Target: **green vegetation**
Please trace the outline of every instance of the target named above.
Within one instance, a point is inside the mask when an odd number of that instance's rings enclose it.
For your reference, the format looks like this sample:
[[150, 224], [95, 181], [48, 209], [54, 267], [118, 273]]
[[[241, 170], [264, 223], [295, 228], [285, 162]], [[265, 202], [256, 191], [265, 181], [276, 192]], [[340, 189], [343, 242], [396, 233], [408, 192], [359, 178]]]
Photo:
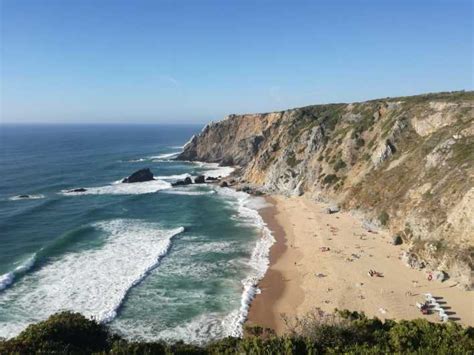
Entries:
[[291, 151], [288, 156], [286, 160], [287, 165], [293, 168], [298, 165], [301, 161], [302, 160], [297, 160], [293, 151]]
[[453, 145], [453, 154], [451, 159], [450, 159], [453, 163], [457, 165], [461, 165], [466, 163], [472, 166], [474, 163], [474, 140], [465, 138]]
[[364, 146], [365, 145], [365, 141], [364, 139], [359, 137], [359, 138], [356, 139], [356, 148], [358, 149]]
[[465, 91], [463, 90], [461, 91], [444, 92], [423, 94], [421, 95], [389, 98], [387, 101], [403, 101], [410, 104], [417, 104], [424, 103], [427, 101], [437, 100], [442, 101], [449, 101], [453, 102], [462, 101], [468, 101], [474, 98], [474, 91]]
[[372, 112], [368, 111], [369, 112], [363, 112], [362, 115], [361, 119], [360, 119], [355, 123], [353, 132], [351, 134], [351, 138], [354, 139], [358, 138], [364, 132], [373, 128], [373, 125], [375, 121], [374, 117]]
[[378, 217], [379, 221], [383, 226], [387, 225], [387, 224], [389, 220], [389, 216], [388, 214], [385, 210], [381, 212]]
[[338, 175], [331, 174], [328, 174], [328, 175], [324, 177], [323, 182], [325, 184], [330, 185], [338, 181], [340, 179], [336, 176]]
[[334, 165], [334, 169], [336, 172], [340, 170], [341, 169], [345, 168], [347, 166], [345, 162], [341, 159], [338, 159], [336, 163]]
[[66, 312], [55, 315], [43, 322], [30, 326], [16, 338], [0, 342], [0, 354], [46, 353], [77, 354], [239, 354], [334, 354], [338, 353], [365, 354], [394, 353], [412, 353], [463, 354], [470, 353], [474, 348], [474, 327], [464, 328], [455, 323], [435, 324], [422, 319], [396, 322], [391, 320], [383, 322], [376, 318], [368, 318], [363, 314], [347, 311], [337, 311], [333, 314], [325, 314], [319, 309], [305, 316], [292, 319], [285, 319], [288, 330], [288, 336], [275, 336], [273, 331], [260, 327], [246, 327], [246, 335], [243, 339], [235, 338], [227, 338], [201, 346], [182, 343], [168, 344], [164, 342], [130, 342], [117, 335], [112, 335], [105, 325], [101, 325], [78, 314]]
[[376, 136], [369, 142], [367, 147], [370, 149], [373, 147], [376, 141], [377, 136]]

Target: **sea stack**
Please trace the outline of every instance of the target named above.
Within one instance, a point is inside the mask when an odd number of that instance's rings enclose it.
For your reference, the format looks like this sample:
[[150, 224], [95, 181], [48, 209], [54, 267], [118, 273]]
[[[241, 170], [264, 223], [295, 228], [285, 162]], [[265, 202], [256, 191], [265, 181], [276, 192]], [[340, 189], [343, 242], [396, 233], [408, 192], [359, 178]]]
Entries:
[[145, 168], [137, 171], [132, 174], [128, 177], [123, 179], [121, 183], [132, 183], [149, 181], [154, 180], [154, 178], [153, 174], [149, 168]]

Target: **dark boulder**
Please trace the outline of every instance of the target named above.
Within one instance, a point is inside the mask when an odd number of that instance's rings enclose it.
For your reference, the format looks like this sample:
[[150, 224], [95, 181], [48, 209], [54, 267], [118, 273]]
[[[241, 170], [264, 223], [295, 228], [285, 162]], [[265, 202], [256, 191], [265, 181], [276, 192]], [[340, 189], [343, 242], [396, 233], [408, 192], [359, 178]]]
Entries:
[[241, 189], [241, 191], [247, 193], [251, 193], [252, 189], [248, 186], [243, 186]]
[[18, 198], [27, 199], [31, 197], [30, 195], [24, 195], [26, 194], [22, 195], [18, 195]]
[[138, 170], [128, 177], [122, 180], [123, 183], [132, 183], [149, 181], [154, 180], [154, 178], [153, 174], [149, 168], [145, 168], [145, 169]]
[[204, 175], [200, 175], [196, 177], [194, 181], [194, 183], [198, 184], [202, 184], [205, 183], [205, 177]]
[[401, 236], [399, 235], [401, 234], [397, 234], [392, 237], [392, 244], [395, 245], [401, 245], [403, 242], [403, 240]]
[[227, 182], [228, 181], [222, 181], [219, 186], [222, 187], [228, 187], [229, 186]]
[[66, 191], [69, 193], [76, 192], [84, 192], [88, 191], [84, 188], [78, 188], [70, 190]]
[[208, 181], [214, 181], [219, 180], [219, 178], [211, 176], [207, 176], [205, 180]]
[[178, 186], [183, 186], [187, 185], [192, 184], [192, 179], [189, 177], [187, 177], [183, 180], [179, 180], [171, 184], [173, 187]]

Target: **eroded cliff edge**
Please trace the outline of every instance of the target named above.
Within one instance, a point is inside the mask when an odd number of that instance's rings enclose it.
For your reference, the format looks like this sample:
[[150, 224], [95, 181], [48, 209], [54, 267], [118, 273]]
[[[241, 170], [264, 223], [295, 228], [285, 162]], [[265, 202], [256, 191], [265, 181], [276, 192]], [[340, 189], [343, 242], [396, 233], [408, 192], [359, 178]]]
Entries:
[[211, 123], [189, 141], [178, 159], [206, 161], [239, 166], [238, 176], [241, 182], [250, 184], [266, 191], [287, 194], [309, 194], [312, 198], [329, 200], [340, 204], [344, 208], [362, 214], [380, 228], [386, 228], [409, 244], [411, 252], [406, 261], [418, 267], [428, 264], [431, 269], [445, 271], [463, 287], [471, 289], [474, 258], [474, 92], [452, 92], [406, 97], [379, 99], [360, 103], [317, 105], [264, 114], [231, 115], [219, 122]]

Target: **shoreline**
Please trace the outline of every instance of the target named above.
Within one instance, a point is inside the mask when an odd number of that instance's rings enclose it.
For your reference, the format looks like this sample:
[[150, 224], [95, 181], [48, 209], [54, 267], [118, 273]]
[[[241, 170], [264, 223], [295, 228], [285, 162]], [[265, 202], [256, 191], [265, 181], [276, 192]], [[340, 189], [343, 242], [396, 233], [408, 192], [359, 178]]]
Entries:
[[259, 325], [263, 327], [275, 329], [277, 325], [275, 316], [272, 308], [275, 302], [280, 298], [284, 291], [284, 284], [282, 275], [279, 271], [274, 269], [273, 266], [278, 259], [283, 255], [287, 248], [286, 244], [286, 240], [283, 228], [279, 225], [276, 219], [277, 210], [274, 201], [271, 197], [265, 196], [265, 201], [271, 205], [258, 211], [267, 227], [271, 232], [275, 240], [269, 251], [269, 266], [264, 276], [257, 286], [261, 291], [259, 294], [257, 294], [251, 303], [247, 319], [247, 323], [254, 325]]
[[[392, 246], [388, 233], [381, 231], [371, 234], [364, 229], [360, 220], [345, 211], [333, 214], [325, 213], [326, 204], [312, 201], [305, 197], [285, 197], [277, 195], [269, 195], [264, 198], [272, 205], [258, 211], [276, 239], [270, 250], [269, 266], [265, 275], [258, 284], [261, 293], [257, 294], [251, 303], [246, 323], [272, 329], [279, 335], [285, 333], [285, 323], [281, 315], [285, 314], [290, 317], [304, 315], [318, 308], [328, 313], [333, 312], [335, 308], [363, 312], [368, 316], [396, 320], [421, 318], [434, 322], [439, 322], [438, 314], [422, 315], [415, 303], [424, 301], [424, 293], [431, 293], [439, 299], [448, 316], [458, 324], [474, 326], [474, 303], [472, 291], [460, 290], [453, 281], [427, 281], [426, 270], [415, 270], [404, 265], [400, 259], [401, 253], [407, 249], [407, 245]], [[383, 277], [370, 277], [367, 271], [373, 269], [381, 273]]]
[[[275, 241], [270, 250], [269, 257], [269, 265], [267, 271], [257, 287], [262, 291], [254, 298], [250, 306], [247, 322], [250, 325], [256, 325], [275, 330], [279, 334], [284, 333], [285, 328], [285, 324], [282, 318], [285, 315], [291, 316], [298, 305], [303, 302], [304, 295], [299, 286], [300, 281], [300, 276], [296, 269], [291, 267], [292, 262], [295, 266], [301, 255], [294, 246], [294, 235], [285, 230], [280, 220], [284, 215], [279, 212], [276, 196], [266, 195], [264, 200], [271, 205], [258, 211], [274, 237]], [[289, 283], [293, 286], [288, 287]], [[294, 293], [295, 289], [299, 292]]]

